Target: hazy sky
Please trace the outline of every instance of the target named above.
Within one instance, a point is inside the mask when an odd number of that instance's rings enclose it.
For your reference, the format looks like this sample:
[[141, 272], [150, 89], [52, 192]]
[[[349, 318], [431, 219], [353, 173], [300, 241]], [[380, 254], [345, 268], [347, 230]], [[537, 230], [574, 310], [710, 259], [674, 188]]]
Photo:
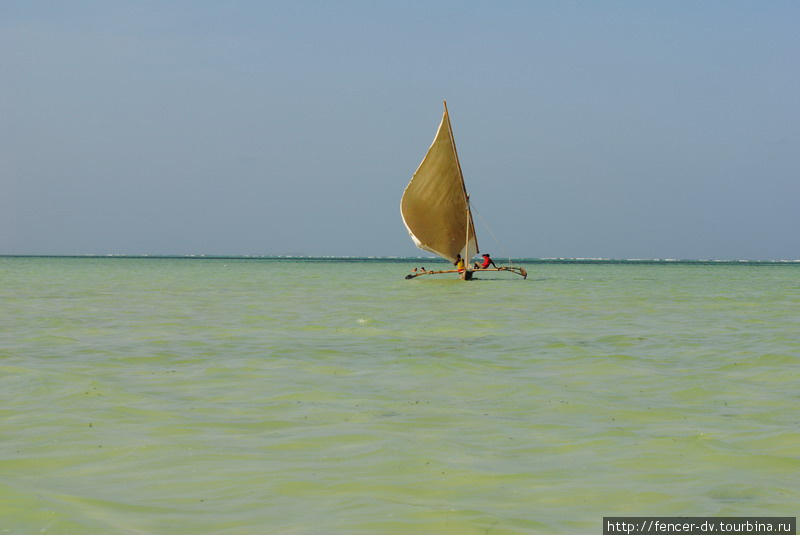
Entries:
[[408, 1], [120, 0], [76, 1], [1, 0], [0, 5], [0, 254], [281, 254], [385, 256], [428, 255], [414, 247], [398, 214], [401, 194], [433, 138], [447, 98], [466, 183], [475, 207], [480, 247], [496, 256], [645, 258], [800, 259], [800, 1]]

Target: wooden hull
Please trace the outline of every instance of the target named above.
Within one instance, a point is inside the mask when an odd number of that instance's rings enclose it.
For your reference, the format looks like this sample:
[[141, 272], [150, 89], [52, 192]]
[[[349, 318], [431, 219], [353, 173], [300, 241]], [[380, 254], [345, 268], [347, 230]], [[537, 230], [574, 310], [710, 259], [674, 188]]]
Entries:
[[463, 280], [472, 280], [474, 273], [483, 272], [498, 272], [507, 271], [522, 276], [525, 280], [527, 277], [527, 273], [525, 269], [521, 267], [511, 266], [507, 267], [481, 269], [483, 268], [468, 270], [461, 272], [455, 269], [449, 270], [427, 271], [419, 271], [411, 273], [404, 278], [411, 279], [419, 276], [426, 275], [453, 273], [458, 273], [462, 281]]

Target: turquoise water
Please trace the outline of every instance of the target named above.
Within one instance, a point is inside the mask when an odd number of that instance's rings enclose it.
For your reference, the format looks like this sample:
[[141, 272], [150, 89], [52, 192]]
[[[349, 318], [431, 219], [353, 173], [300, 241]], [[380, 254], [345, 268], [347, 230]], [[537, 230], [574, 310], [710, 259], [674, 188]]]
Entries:
[[797, 516], [800, 489], [800, 264], [523, 263], [530, 276], [463, 282], [445, 276], [404, 280], [404, 275], [422, 261], [347, 262], [240, 259], [0, 258], [0, 533], [103, 534], [409, 534], [600, 533], [602, 516]]

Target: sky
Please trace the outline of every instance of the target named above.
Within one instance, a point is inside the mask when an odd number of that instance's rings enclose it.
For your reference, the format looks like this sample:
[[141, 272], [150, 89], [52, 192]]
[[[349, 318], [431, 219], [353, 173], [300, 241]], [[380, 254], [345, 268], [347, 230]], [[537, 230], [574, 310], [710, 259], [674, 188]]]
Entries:
[[632, 1], [242, 0], [219, 2], [197, 0], [1, 0], [0, 5], [0, 254], [60, 254], [430, 256], [413, 245], [399, 214], [400, 196], [435, 135], [446, 98], [466, 184], [473, 204], [480, 248], [496, 257], [581, 258], [800, 259], [800, 3], [793, 1], [686, 0]]

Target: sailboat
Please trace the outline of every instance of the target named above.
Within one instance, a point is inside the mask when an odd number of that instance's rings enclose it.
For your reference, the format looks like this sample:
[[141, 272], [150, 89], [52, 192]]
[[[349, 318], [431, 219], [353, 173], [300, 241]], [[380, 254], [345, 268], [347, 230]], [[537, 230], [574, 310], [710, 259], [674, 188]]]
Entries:
[[526, 278], [527, 274], [524, 268], [513, 266], [481, 269], [470, 269], [469, 262], [479, 251], [469, 200], [455, 144], [446, 101], [442, 119], [433, 142], [406, 188], [401, 199], [401, 213], [403, 221], [412, 239], [418, 248], [431, 252], [455, 264], [459, 256], [464, 261], [464, 268], [436, 271], [416, 270], [405, 277], [408, 279], [423, 275], [446, 273], [458, 273], [462, 280], [471, 280], [475, 271], [508, 271]]

